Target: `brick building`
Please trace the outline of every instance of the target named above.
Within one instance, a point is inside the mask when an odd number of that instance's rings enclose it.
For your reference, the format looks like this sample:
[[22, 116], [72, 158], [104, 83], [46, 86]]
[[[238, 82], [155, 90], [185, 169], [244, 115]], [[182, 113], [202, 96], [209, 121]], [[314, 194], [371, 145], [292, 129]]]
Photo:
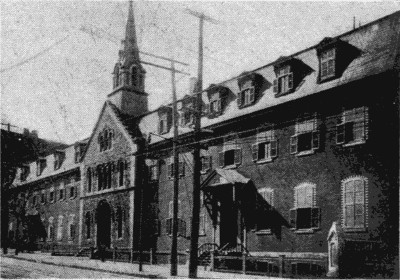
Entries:
[[[325, 38], [318, 44], [217, 85], [211, 85], [202, 95], [204, 110], [200, 125], [213, 133], [202, 133], [202, 182], [203, 205], [200, 218], [200, 248], [216, 248], [221, 257], [214, 259], [214, 266], [223, 269], [241, 269], [242, 258], [228, 259], [246, 253], [248, 269], [273, 274], [280, 270], [297, 275], [367, 275], [372, 272], [393, 275], [398, 253], [398, 139], [399, 115], [398, 109], [399, 83], [398, 62], [400, 13], [396, 13], [333, 38]], [[156, 249], [162, 255], [170, 250], [171, 240], [173, 173], [171, 142], [172, 137], [171, 106], [163, 107], [140, 118], [139, 129], [144, 136], [152, 135], [147, 147], [150, 157], [147, 162], [151, 184], [158, 184], [158, 218], [160, 222]], [[180, 101], [179, 172], [179, 232], [178, 249], [183, 257], [189, 246], [190, 224], [192, 204], [192, 152], [190, 144], [193, 140], [190, 112], [191, 97]], [[380, 269], [376, 263], [385, 264]]]
[[18, 169], [16, 177], [10, 190], [10, 198], [11, 202], [9, 230], [9, 236], [14, 246], [24, 246], [28, 245], [28, 249], [37, 249], [48, 250], [57, 248], [78, 246], [79, 208], [79, 201], [81, 189], [81, 157], [86, 145], [86, 140], [57, 150], [46, 156], [39, 156], [35, 161], [24, 164]]
[[[398, 146], [399, 110], [399, 12], [388, 16], [333, 38], [327, 37], [316, 45], [216, 85], [211, 85], [202, 93], [203, 109], [201, 120], [202, 134], [202, 207], [200, 215], [199, 253], [214, 254], [213, 265], [215, 269], [242, 270], [245, 263], [247, 271], [270, 274], [328, 276], [367, 276], [374, 274], [392, 277], [398, 275], [398, 219], [399, 153]], [[149, 112], [144, 86], [145, 72], [140, 62], [132, 7], [130, 5], [125, 40], [113, 73], [113, 90], [107, 97], [82, 158], [82, 186], [78, 206], [77, 199], [70, 208], [79, 222], [79, 243], [80, 248], [99, 247], [126, 249], [132, 261], [137, 250], [152, 251], [153, 261], [168, 262], [171, 247], [172, 201], [173, 192], [172, 117], [171, 104]], [[185, 262], [189, 246], [192, 194], [193, 93], [178, 101], [179, 119], [179, 171], [178, 248], [180, 260]], [[68, 174], [79, 174], [78, 165], [76, 169]]]

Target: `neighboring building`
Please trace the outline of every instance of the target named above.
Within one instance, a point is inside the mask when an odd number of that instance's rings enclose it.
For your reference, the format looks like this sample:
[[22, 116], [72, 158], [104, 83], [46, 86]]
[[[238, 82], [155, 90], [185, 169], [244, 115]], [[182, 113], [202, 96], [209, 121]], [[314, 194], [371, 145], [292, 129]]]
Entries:
[[3, 248], [8, 247], [8, 240], [7, 240], [9, 224], [9, 210], [14, 211], [8, 208], [9, 194], [9, 190], [15, 178], [18, 167], [21, 167], [23, 163], [33, 161], [40, 156], [48, 155], [57, 149], [62, 149], [68, 146], [65, 144], [40, 138], [36, 130], [31, 131], [9, 124], [2, 123], [1, 126], [1, 218], [2, 238], [1, 243]]
[[[213, 133], [203, 133], [202, 144], [202, 185], [203, 205], [200, 218], [200, 244], [215, 243], [221, 249], [220, 254], [234, 256], [243, 251], [249, 253], [248, 269], [273, 274], [280, 269], [280, 255], [285, 257], [284, 270], [295, 275], [366, 275], [373, 273], [389, 276], [397, 275], [398, 255], [398, 222], [399, 152], [398, 148], [399, 110], [399, 27], [400, 13], [398, 12], [333, 38], [326, 38], [316, 45], [220, 84], [210, 86], [202, 95], [205, 111], [201, 119], [202, 126]], [[161, 224], [156, 249], [162, 255], [170, 250], [173, 189], [172, 130], [172, 106], [165, 106], [140, 118], [139, 130], [150, 141], [147, 146], [150, 157], [147, 162], [151, 184], [158, 184], [158, 218]], [[179, 234], [178, 247], [182, 256], [189, 247], [190, 225], [192, 203], [192, 157], [190, 144], [193, 140], [192, 127], [187, 125], [191, 119], [181, 114], [179, 145]], [[241, 269], [242, 259], [232, 260], [216, 258], [213, 265], [221, 269]]]
[[24, 164], [17, 172], [13, 185], [10, 189], [11, 203], [13, 209], [10, 209], [9, 235], [13, 245], [28, 246], [29, 249], [37, 249], [48, 250], [61, 247], [67, 245], [78, 245], [79, 237], [79, 204], [81, 193], [81, 156], [85, 149], [86, 141], [82, 141], [77, 143], [55, 151], [50, 155], [38, 157], [36, 161]]

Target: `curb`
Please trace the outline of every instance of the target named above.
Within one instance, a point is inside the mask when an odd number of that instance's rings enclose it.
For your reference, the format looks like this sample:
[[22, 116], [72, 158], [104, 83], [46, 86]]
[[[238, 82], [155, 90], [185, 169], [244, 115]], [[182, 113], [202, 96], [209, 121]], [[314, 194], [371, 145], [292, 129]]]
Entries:
[[63, 264], [40, 260], [29, 259], [21, 257], [8, 255], [3, 255], [2, 253], [1, 257], [4, 257], [14, 259], [22, 260], [35, 263], [40, 263], [44, 264], [57, 266], [62, 267], [69, 267], [79, 269], [83, 269], [87, 270], [103, 272], [115, 274], [131, 276], [136, 277], [153, 279], [157, 278], [162, 279], [166, 279], [168, 278], [159, 275], [153, 274], [132, 273], [116, 271], [109, 270], [105, 269], [88, 267], [84, 266]]

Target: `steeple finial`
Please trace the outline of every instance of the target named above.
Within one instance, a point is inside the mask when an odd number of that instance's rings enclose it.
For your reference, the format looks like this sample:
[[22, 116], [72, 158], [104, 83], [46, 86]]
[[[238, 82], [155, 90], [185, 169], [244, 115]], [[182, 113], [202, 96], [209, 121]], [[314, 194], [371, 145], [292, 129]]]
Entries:
[[136, 33], [135, 23], [134, 19], [133, 4], [132, 0], [130, 0], [129, 3], [129, 8], [126, 29], [124, 47], [124, 51], [126, 56], [128, 56], [133, 55], [133, 59], [137, 61], [139, 61], [139, 50], [137, 42]]

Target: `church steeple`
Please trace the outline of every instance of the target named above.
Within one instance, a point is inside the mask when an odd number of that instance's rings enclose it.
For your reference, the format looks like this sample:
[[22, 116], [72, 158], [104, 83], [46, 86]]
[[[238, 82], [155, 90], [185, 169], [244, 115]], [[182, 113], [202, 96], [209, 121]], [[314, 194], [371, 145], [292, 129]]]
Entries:
[[[147, 112], [147, 95], [145, 92], [144, 82], [146, 73], [140, 62], [139, 50], [137, 41], [134, 14], [132, 1], [129, 1], [128, 19], [127, 20], [125, 32], [125, 38], [122, 42], [121, 48], [119, 52], [119, 58], [114, 68], [113, 75], [113, 92], [109, 95], [109, 99], [126, 114], [137, 115]], [[132, 112], [133, 109], [136, 112]]]
[[136, 32], [134, 17], [132, 1], [129, 1], [129, 5], [128, 18], [126, 26], [124, 45], [124, 53], [130, 56], [138, 63], [140, 63], [139, 50], [137, 43]]

